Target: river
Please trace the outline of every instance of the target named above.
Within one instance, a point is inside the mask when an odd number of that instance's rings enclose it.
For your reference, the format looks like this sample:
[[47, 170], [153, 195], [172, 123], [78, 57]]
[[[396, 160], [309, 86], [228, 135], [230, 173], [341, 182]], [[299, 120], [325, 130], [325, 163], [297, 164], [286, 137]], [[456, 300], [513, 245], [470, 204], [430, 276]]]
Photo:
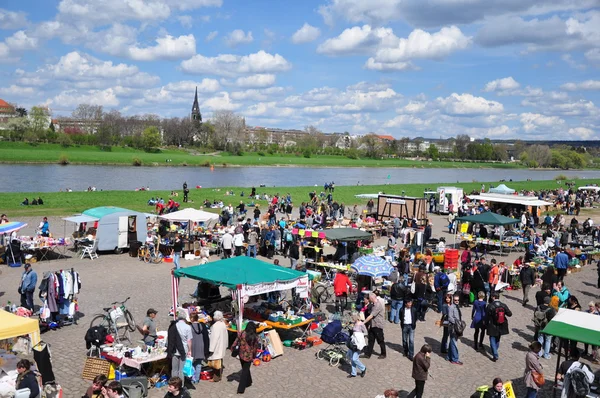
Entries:
[[518, 169], [461, 169], [457, 168], [439, 169], [415, 168], [340, 168], [296, 167], [235, 167], [225, 168], [171, 167], [98, 166], [86, 165], [0, 165], [0, 184], [3, 192], [54, 192], [68, 188], [77, 191], [84, 191], [90, 186], [94, 186], [99, 190], [133, 190], [142, 186], [148, 186], [154, 190], [179, 189], [185, 180], [190, 187], [200, 186], [205, 187], [242, 186], [247, 187], [264, 185], [269, 186], [312, 186], [334, 181], [336, 185], [373, 185], [415, 183], [431, 183], [433, 188], [440, 184], [452, 184], [458, 182], [513, 180], [549, 180], [561, 173], [569, 177], [592, 178], [600, 178], [600, 172], [588, 170], [580, 171], [558, 171]]

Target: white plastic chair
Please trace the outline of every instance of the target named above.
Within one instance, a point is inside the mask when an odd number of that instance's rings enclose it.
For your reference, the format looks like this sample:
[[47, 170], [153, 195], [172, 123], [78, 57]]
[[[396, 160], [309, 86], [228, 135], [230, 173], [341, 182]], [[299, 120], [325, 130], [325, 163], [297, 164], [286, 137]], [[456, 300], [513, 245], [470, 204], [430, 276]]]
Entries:
[[82, 249], [81, 254], [81, 259], [82, 259], [87, 256], [89, 256], [92, 261], [93, 259], [98, 258], [97, 249], [98, 244], [96, 238], [91, 246], [86, 246]]

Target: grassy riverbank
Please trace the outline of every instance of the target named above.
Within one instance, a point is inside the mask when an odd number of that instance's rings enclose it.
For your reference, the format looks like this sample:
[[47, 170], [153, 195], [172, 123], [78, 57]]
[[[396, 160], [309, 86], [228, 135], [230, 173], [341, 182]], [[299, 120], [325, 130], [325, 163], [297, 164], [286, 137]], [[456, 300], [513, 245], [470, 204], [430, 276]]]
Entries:
[[[16, 220], [22, 216], [65, 216], [74, 214], [93, 207], [104, 206], [117, 206], [141, 211], [152, 212], [154, 208], [146, 205], [149, 198], [159, 196], [165, 199], [169, 197], [170, 191], [149, 191], [143, 192], [121, 191], [100, 191], [90, 192], [0, 193], [0, 211], [8, 214], [11, 220]], [[435, 190], [439, 185], [449, 185], [451, 184], [435, 184], [374, 185], [348, 186], [336, 186], [334, 194], [335, 199], [348, 205], [357, 204], [364, 204], [367, 200], [356, 199], [354, 195], [382, 192], [399, 195], [403, 193], [409, 196], [421, 197], [424, 190], [431, 189]], [[191, 207], [198, 208], [204, 199], [221, 199], [225, 204], [232, 203], [235, 207], [241, 199], [248, 203], [247, 197], [242, 198], [238, 195], [243, 191], [247, 196], [250, 192], [250, 187], [224, 187], [212, 189], [190, 189], [190, 197], [195, 203], [182, 203], [182, 208]], [[257, 188], [258, 192], [272, 195], [278, 193], [284, 195], [290, 192], [296, 207], [300, 202], [308, 200], [308, 192], [315, 190], [320, 193], [323, 187], [278, 187], [274, 188]], [[551, 180], [545, 181], [524, 181], [506, 183], [515, 190], [530, 189], [536, 190], [557, 188], [558, 182]], [[30, 198], [42, 196], [45, 204], [41, 206], [19, 206], [25, 197]], [[461, 187], [467, 192], [480, 189], [482, 182], [475, 183], [459, 183], [451, 185]], [[579, 185], [600, 184], [600, 179], [580, 180]], [[175, 200], [182, 201], [181, 187], [173, 187], [179, 190], [180, 196]], [[233, 191], [235, 196], [225, 196], [226, 191]], [[266, 202], [258, 201], [261, 207], [265, 208]], [[490, 182], [485, 182], [486, 187], [490, 187]], [[491, 184], [498, 185], [497, 181]]]
[[62, 162], [70, 164], [113, 165], [119, 165], [130, 166], [134, 165], [151, 166], [201, 166], [208, 167], [212, 165], [216, 167], [239, 166], [290, 166], [295, 165], [313, 167], [408, 167], [431, 168], [490, 168], [511, 169], [524, 168], [518, 164], [475, 162], [423, 161], [404, 159], [351, 159], [345, 156], [323, 155], [313, 155], [309, 158], [299, 155], [246, 153], [242, 156], [232, 155], [227, 153], [205, 154], [191, 153], [185, 150], [173, 149], [165, 149], [158, 153], [149, 153], [138, 149], [118, 147], [112, 147], [110, 151], [104, 151], [95, 146], [77, 146], [63, 147], [58, 144], [46, 144], [32, 145], [20, 142], [0, 142], [0, 163], [29, 164], [58, 164]]

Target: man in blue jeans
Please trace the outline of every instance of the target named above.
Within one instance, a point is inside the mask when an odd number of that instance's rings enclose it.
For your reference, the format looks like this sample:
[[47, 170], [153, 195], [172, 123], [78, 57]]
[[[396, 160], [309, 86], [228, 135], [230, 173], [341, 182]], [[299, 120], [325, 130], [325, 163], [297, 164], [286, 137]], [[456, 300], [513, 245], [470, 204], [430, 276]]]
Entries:
[[416, 328], [417, 320], [417, 314], [416, 310], [412, 305], [413, 303], [411, 298], [406, 298], [404, 306], [400, 312], [400, 318], [402, 333], [402, 339], [404, 354], [404, 356], [409, 358], [409, 360], [413, 361], [414, 351], [414, 332]]
[[403, 303], [408, 295], [408, 289], [405, 283], [404, 276], [399, 276], [398, 281], [392, 285], [390, 289], [391, 307], [390, 316], [389, 321], [399, 325], [400, 322], [400, 313], [403, 307]]
[[33, 303], [33, 293], [34, 293], [37, 281], [37, 276], [36, 272], [31, 269], [31, 264], [25, 262], [24, 267], [24, 271], [22, 275], [22, 279], [21, 284], [19, 288], [19, 292], [21, 296], [21, 306], [33, 311], [34, 308]]
[[460, 336], [457, 335], [455, 331], [455, 325], [462, 320], [462, 315], [459, 307], [460, 303], [460, 295], [454, 295], [452, 298], [452, 304], [448, 308], [448, 327], [450, 340], [448, 353], [446, 359], [447, 360], [456, 365], [464, 365], [459, 359], [459, 355], [457, 343]]
[[443, 305], [443, 300], [447, 293], [450, 280], [448, 276], [439, 266], [434, 267], [435, 272], [434, 283], [434, 287], [436, 291], [437, 299], [437, 312], [440, 313]]
[[491, 296], [492, 302], [487, 306], [486, 315], [487, 333], [489, 337], [492, 357], [492, 361], [496, 362], [499, 357], [498, 352], [501, 336], [509, 334], [508, 317], [512, 317], [512, 313], [506, 304], [499, 301], [499, 292], [492, 292]]

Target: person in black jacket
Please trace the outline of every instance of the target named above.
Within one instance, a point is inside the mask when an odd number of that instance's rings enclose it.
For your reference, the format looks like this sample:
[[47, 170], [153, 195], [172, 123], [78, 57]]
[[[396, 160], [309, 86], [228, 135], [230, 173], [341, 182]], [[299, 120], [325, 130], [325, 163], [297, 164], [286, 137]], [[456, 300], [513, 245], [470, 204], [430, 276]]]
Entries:
[[404, 306], [400, 312], [400, 320], [402, 332], [402, 339], [404, 352], [404, 356], [409, 358], [409, 360], [413, 361], [414, 351], [414, 332], [416, 328], [417, 320], [417, 310], [413, 307], [413, 303], [411, 298], [406, 298]]
[[18, 375], [16, 382], [16, 389], [18, 390], [28, 388], [30, 391], [29, 398], [34, 398], [38, 396], [40, 392], [39, 385], [34, 373], [30, 369], [32, 364], [28, 359], [23, 359], [18, 362], [16, 366]]
[[536, 272], [534, 266], [535, 265], [524, 264], [520, 272], [519, 277], [522, 285], [523, 291], [523, 296], [522, 305], [525, 306], [529, 301], [529, 292], [531, 287], [535, 285], [536, 276]]
[[540, 305], [544, 304], [544, 299], [545, 297], [549, 297], [550, 299], [551, 295], [552, 288], [551, 286], [544, 283], [545, 284], [542, 284], [541, 290], [537, 292], [535, 296], [536, 300], [536, 306], [540, 306]]
[[492, 361], [496, 362], [498, 359], [498, 352], [501, 336], [509, 334], [508, 320], [507, 317], [511, 317], [512, 313], [506, 304], [499, 301], [499, 292], [493, 292], [491, 295], [491, 303], [487, 306], [486, 313], [486, 317], [487, 333], [489, 337], [492, 357]]
[[400, 313], [403, 307], [404, 302], [408, 294], [408, 289], [405, 284], [404, 276], [400, 276], [396, 283], [393, 284], [390, 289], [391, 307], [390, 316], [389, 321], [399, 325], [400, 322]]

